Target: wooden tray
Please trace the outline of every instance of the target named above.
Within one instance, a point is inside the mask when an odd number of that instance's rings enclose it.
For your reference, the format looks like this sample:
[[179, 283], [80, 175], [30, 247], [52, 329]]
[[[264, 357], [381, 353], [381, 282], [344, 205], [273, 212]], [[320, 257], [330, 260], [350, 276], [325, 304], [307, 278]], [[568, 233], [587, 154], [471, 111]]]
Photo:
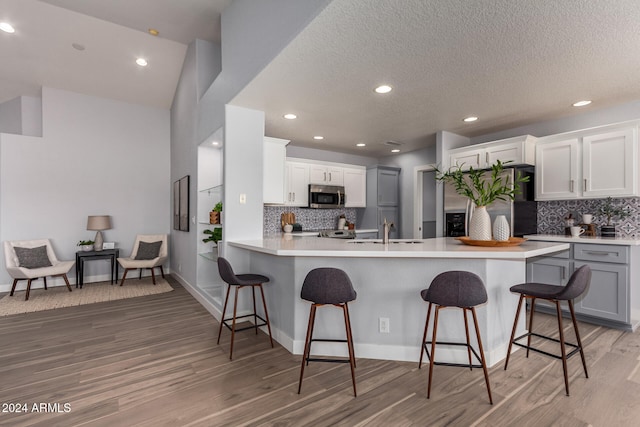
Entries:
[[466, 236], [464, 237], [457, 237], [454, 239], [458, 240], [467, 245], [476, 246], [495, 247], [518, 246], [528, 239], [517, 237], [510, 237], [508, 241], [484, 240], [473, 240]]

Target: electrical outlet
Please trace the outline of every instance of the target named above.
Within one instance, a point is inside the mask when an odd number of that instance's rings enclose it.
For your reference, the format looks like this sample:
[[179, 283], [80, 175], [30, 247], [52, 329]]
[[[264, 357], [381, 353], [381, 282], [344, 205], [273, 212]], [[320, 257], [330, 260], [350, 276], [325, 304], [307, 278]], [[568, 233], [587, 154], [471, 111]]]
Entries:
[[390, 322], [389, 318], [380, 317], [379, 320], [379, 332], [382, 333], [390, 333]]

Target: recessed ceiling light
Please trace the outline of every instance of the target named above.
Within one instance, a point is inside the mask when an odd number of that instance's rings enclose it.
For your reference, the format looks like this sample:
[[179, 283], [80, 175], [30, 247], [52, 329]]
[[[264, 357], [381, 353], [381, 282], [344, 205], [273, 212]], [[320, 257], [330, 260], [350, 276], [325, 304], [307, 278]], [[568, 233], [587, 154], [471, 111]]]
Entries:
[[159, 31], [153, 28], [149, 28], [148, 31], [149, 34], [153, 36], [157, 36], [159, 35]]
[[77, 50], [79, 51], [83, 51], [85, 50], [85, 46], [78, 43], [72, 43], [72, 47]]
[[465, 118], [462, 120], [465, 122], [473, 122], [478, 120], [478, 117], [474, 116], [470, 116]]
[[318, 140], [323, 140], [324, 138], [325, 137], [321, 136], [317, 135], [319, 136], [314, 136], [313, 139]]
[[377, 87], [373, 90], [377, 93], [382, 94], [389, 93], [391, 90], [392, 92], [392, 87], [387, 85], [382, 85]]
[[143, 67], [148, 65], [147, 61], [143, 58], [137, 58], [136, 60], [136, 64], [140, 65], [138, 66], [143, 66]]
[[579, 101], [572, 104], [575, 107], [580, 107], [588, 105], [593, 101], [587, 100], [581, 100], [583, 101]]
[[298, 117], [294, 114], [290, 113], [286, 114], [283, 117], [286, 119], [292, 120], [297, 118]]
[[219, 145], [219, 142], [217, 141], [212, 141], [212, 145], [217, 146]]
[[14, 33], [15, 31], [14, 27], [8, 23], [3, 22], [1, 23], [0, 24], [0, 30], [1, 30], [7, 33]]
[[400, 149], [392, 149], [391, 151], [392, 153], [396, 153], [400, 152]]
[[357, 143], [356, 146], [361, 147], [363, 147], [367, 145], [364, 143]]

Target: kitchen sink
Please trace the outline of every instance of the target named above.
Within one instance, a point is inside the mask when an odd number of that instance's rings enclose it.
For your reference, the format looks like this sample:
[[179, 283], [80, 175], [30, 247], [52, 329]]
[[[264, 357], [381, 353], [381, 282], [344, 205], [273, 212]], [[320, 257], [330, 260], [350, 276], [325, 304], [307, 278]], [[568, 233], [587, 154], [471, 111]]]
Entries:
[[[388, 244], [420, 244], [424, 242], [422, 240], [404, 239], [389, 239]], [[355, 239], [353, 240], [349, 240], [349, 243], [359, 244], [363, 244], [367, 243], [372, 244], [383, 244], [382, 239]]]

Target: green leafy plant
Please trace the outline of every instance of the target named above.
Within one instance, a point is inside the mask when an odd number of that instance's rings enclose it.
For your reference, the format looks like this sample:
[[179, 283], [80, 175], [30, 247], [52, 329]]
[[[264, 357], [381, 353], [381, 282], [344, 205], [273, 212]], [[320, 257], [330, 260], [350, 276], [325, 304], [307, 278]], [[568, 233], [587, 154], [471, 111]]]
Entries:
[[219, 202], [214, 206], [213, 211], [216, 212], [222, 212], [223, 207], [222, 202]]
[[516, 194], [520, 194], [520, 184], [529, 181], [529, 176], [524, 176], [518, 171], [512, 184], [507, 176], [501, 177], [505, 164], [510, 162], [502, 163], [499, 159], [491, 167], [490, 176], [486, 178], [482, 176], [487, 171], [471, 168], [467, 171], [463, 171], [461, 166], [453, 167], [444, 172], [435, 167], [437, 180], [448, 183], [453, 185], [457, 193], [468, 198], [475, 203], [476, 206], [486, 206], [492, 203], [496, 200], [513, 200]]
[[219, 227], [212, 230], [207, 229], [202, 232], [210, 237], [208, 237], [202, 239], [203, 243], [213, 242], [217, 244], [218, 241], [222, 240], [222, 228]]
[[611, 220], [615, 218], [623, 219], [631, 215], [629, 211], [623, 207], [614, 205], [612, 198], [608, 196], [608, 198], [602, 201], [598, 207], [597, 212], [600, 216], [607, 218], [607, 226], [611, 226]]
[[95, 242], [91, 240], [80, 240], [77, 244], [77, 246], [93, 245]]

